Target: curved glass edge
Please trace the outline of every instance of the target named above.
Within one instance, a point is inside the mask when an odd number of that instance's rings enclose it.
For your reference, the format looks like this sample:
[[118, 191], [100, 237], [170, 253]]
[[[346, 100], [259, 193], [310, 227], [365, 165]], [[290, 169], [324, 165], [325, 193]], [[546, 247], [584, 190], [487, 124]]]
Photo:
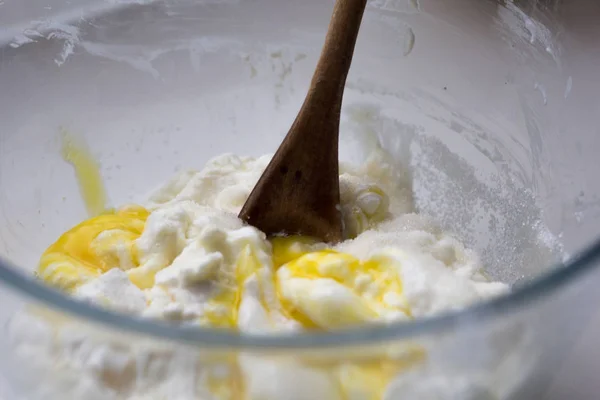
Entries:
[[433, 334], [456, 326], [477, 323], [527, 304], [544, 295], [566, 285], [585, 272], [591, 270], [596, 266], [595, 262], [600, 260], [600, 239], [565, 264], [560, 264], [556, 270], [535, 279], [529, 283], [515, 289], [510, 294], [476, 304], [463, 310], [451, 312], [410, 322], [402, 322], [384, 325], [375, 325], [336, 332], [275, 335], [254, 335], [242, 334], [230, 331], [203, 329], [196, 327], [177, 327], [153, 320], [137, 318], [115, 313], [78, 301], [24, 275], [4, 260], [0, 260], [0, 280], [11, 288], [53, 308], [94, 323], [106, 324], [110, 328], [132, 333], [152, 336], [157, 339], [164, 339], [177, 341], [183, 344], [202, 345], [216, 349], [291, 349], [327, 347], [337, 347], [372, 344], [376, 342], [406, 339], [421, 334]]

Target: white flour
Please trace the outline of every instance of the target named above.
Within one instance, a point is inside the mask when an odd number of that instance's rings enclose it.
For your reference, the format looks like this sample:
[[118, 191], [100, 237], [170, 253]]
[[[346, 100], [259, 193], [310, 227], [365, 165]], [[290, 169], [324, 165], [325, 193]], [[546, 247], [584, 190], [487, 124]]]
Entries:
[[[339, 253], [321, 253], [325, 244], [295, 245], [300, 250], [313, 252], [277, 268], [272, 259], [274, 248], [260, 231], [245, 225], [235, 217], [270, 158], [255, 159], [226, 155], [212, 160], [203, 171], [181, 173], [151, 196], [145, 207], [151, 211], [141, 235], [135, 242], [140, 266], [135, 266], [126, 246], [116, 243], [108, 251], [119, 260], [115, 268], [77, 286], [73, 296], [124, 313], [182, 323], [216, 327], [229, 323], [242, 332], [263, 334], [307, 329], [305, 318], [316, 328], [330, 330], [377, 321], [407, 320], [467, 306], [471, 303], [507, 292], [507, 285], [484, 280], [477, 255], [427, 219], [413, 213], [411, 195], [401, 173], [378, 152], [359, 168], [343, 165], [340, 172], [341, 202], [347, 237], [356, 237], [334, 246]], [[348, 364], [322, 368], [289, 361], [272, 362], [249, 355], [208, 362], [189, 352], [114, 339], [86, 329], [69, 330], [69, 323], [40, 315], [26, 313], [15, 318], [11, 326], [16, 354], [32, 363], [32, 369], [50, 378], [54, 385], [40, 387], [36, 398], [151, 399], [254, 399], [346, 399], [379, 398], [402, 384], [387, 370], [368, 371]], [[305, 317], [297, 318], [288, 312], [290, 304]]]

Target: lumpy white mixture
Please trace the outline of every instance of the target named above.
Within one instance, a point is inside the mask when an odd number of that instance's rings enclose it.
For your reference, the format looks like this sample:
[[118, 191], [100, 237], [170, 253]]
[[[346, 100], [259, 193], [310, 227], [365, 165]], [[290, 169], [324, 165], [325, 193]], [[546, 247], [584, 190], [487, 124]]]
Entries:
[[[151, 212], [140, 237], [135, 240], [136, 256], [122, 242], [97, 239], [111, 245], [100, 250], [118, 260], [113, 269], [82, 281], [71, 291], [73, 296], [120, 312], [182, 324], [228, 327], [247, 333], [300, 332], [308, 329], [331, 330], [375, 322], [387, 323], [432, 315], [447, 310], [462, 308], [480, 300], [508, 292], [506, 284], [486, 280], [476, 255], [425, 217], [414, 213], [406, 173], [381, 153], [376, 153], [359, 167], [341, 165], [341, 204], [347, 240], [333, 247], [313, 242], [292, 242], [272, 243], [259, 230], [243, 224], [236, 216], [270, 157], [253, 158], [224, 155], [211, 160], [202, 171], [181, 173], [151, 196], [144, 207]], [[256, 356], [240, 355], [212, 359], [179, 348], [106, 337], [88, 328], [69, 329], [71, 323], [31, 312], [12, 321], [16, 353], [33, 361], [35, 370], [52, 377], [53, 387], [40, 388], [39, 398], [148, 399], [357, 399], [396, 398], [393, 391], [401, 385], [400, 368], [360, 368], [342, 362], [327, 368], [286, 359], [275, 361]], [[414, 364], [427, 355], [424, 349], [409, 346], [401, 351]], [[394, 357], [386, 349], [381, 357]], [[57, 265], [46, 273], [57, 273]]]

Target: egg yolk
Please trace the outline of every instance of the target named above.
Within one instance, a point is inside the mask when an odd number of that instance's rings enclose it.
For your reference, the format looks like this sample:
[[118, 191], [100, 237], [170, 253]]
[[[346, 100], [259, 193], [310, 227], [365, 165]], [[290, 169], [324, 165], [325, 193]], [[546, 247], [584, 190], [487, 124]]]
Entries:
[[62, 128], [61, 133], [61, 139], [62, 146], [61, 150], [63, 159], [70, 164], [71, 164], [75, 173], [80, 190], [81, 195], [89, 215], [94, 216], [98, 215], [104, 212], [106, 206], [107, 198], [99, 166], [97, 162], [88, 149], [81, 140]]
[[78, 286], [121, 264], [133, 268], [139, 264], [136, 253], [134, 242], [142, 233], [149, 212], [142, 207], [132, 206], [116, 211], [108, 211], [96, 217], [91, 218], [81, 223], [65, 233], [43, 253], [40, 260], [37, 275], [49, 284], [67, 292], [71, 292]]

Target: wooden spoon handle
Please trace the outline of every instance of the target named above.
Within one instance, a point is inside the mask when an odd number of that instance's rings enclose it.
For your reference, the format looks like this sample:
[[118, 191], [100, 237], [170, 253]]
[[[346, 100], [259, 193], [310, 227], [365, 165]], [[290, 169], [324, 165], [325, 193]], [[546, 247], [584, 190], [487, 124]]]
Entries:
[[330, 24], [325, 41], [310, 87], [306, 102], [317, 101], [322, 107], [321, 112], [334, 112], [339, 114], [341, 107], [343, 92], [347, 76], [352, 60], [354, 49], [367, 0], [336, 0]]

